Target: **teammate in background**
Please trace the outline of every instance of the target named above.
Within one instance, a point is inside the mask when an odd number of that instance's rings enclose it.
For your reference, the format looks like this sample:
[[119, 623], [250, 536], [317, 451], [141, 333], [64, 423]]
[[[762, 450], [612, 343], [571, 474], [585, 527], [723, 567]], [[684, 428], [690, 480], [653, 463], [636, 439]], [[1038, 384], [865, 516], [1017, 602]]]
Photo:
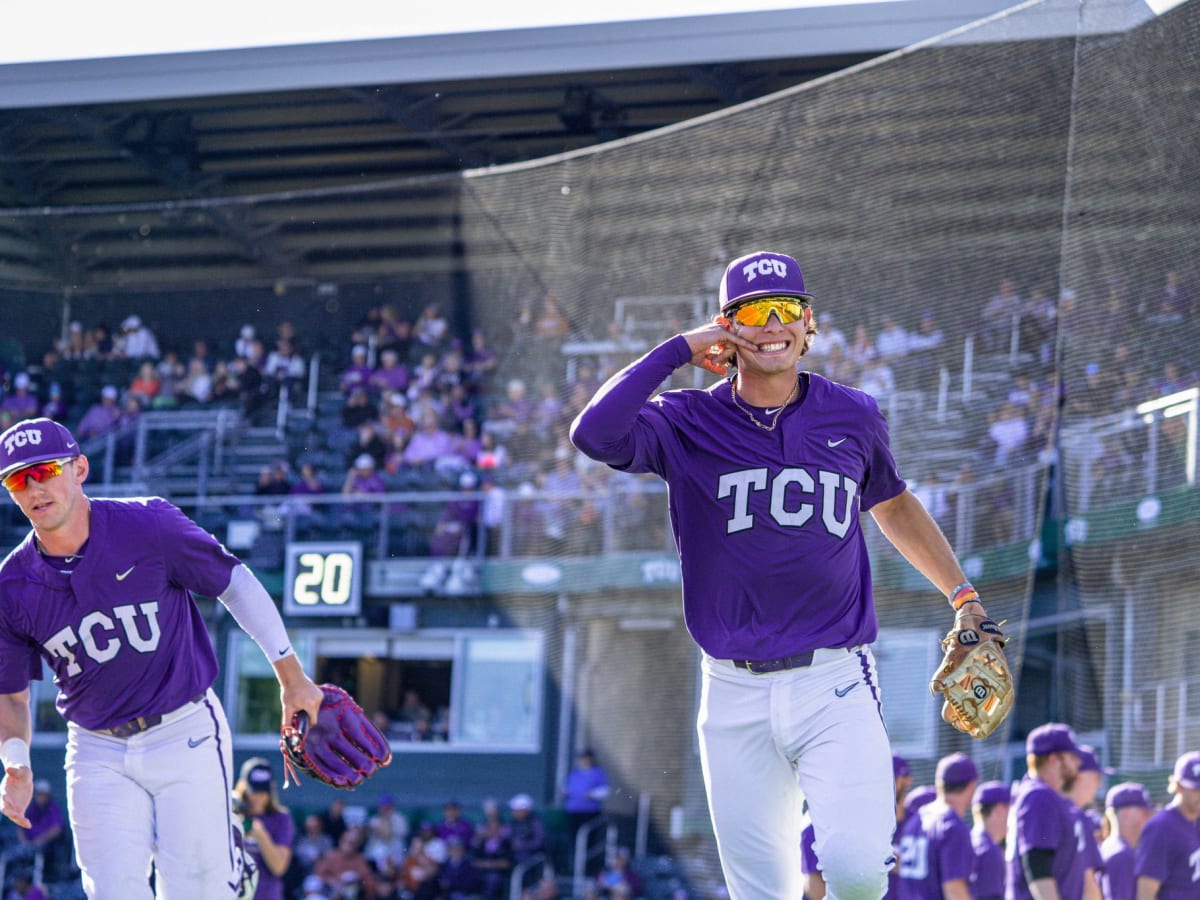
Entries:
[[811, 820], [806, 813], [801, 840], [801, 870], [803, 877], [803, 900], [825, 900], [827, 891], [824, 879], [821, 873], [819, 863], [813, 848], [815, 833]]
[[30, 680], [41, 677], [43, 661], [55, 672], [58, 709], [67, 722], [66, 774], [70, 817], [84, 889], [90, 898], [137, 900], [151, 896], [147, 875], [153, 860], [159, 896], [232, 898], [239, 887], [242, 835], [230, 808], [232, 757], [229, 726], [212, 684], [218, 671], [215, 652], [200, 611], [189, 592], [220, 599], [271, 660], [280, 683], [283, 721], [304, 710], [314, 722], [323, 694], [303, 672], [273, 600], [249, 570], [173, 505], [157, 497], [128, 500], [91, 499], [83, 492], [90, 465], [68, 430], [47, 418], [19, 422], [0, 435], [0, 480], [34, 527], [0, 565], [0, 749], [6, 771], [0, 789], [4, 815], [25, 829], [34, 780], [30, 764]]
[[1078, 747], [1071, 729], [1066, 724], [1048, 723], [1032, 730], [1026, 740], [1027, 775], [1015, 789], [1008, 827], [1006, 854], [1008, 865], [1006, 895], [1009, 900], [1078, 900], [1084, 893], [1084, 870], [1080, 847], [1082, 825], [1074, 806], [1064, 794], [1077, 774], [1079, 763]]
[[252, 757], [243, 764], [238, 782], [234, 789], [235, 811], [245, 819], [246, 849], [253, 858], [259, 874], [254, 900], [284, 900], [284, 876], [292, 860], [292, 845], [295, 834], [295, 824], [287, 808], [280, 804], [271, 764], [263, 757]]
[[972, 843], [975, 861], [970, 887], [974, 900], [1003, 900], [1005, 893], [1005, 873], [1004, 850], [1007, 833], [1007, 822], [1011, 801], [1011, 794], [1008, 786], [998, 781], [989, 781], [978, 784], [973, 798], [972, 809], [974, 824], [972, 832]]
[[1078, 748], [1079, 766], [1075, 779], [1065, 788], [1064, 793], [1076, 808], [1076, 814], [1079, 822], [1081, 851], [1085, 871], [1083, 900], [1100, 900], [1099, 873], [1104, 865], [1096, 833], [1096, 826], [1092, 818], [1092, 806], [1101, 787], [1102, 775], [1097, 755], [1091, 746], [1081, 744]]
[[1137, 877], [1137, 900], [1194, 900], [1200, 896], [1200, 781], [1200, 752], [1191, 751], [1178, 758], [1168, 785], [1168, 791], [1175, 796], [1169, 805], [1151, 817], [1144, 828], [1135, 850], [1135, 873]]
[[[756, 252], [730, 262], [720, 283], [719, 318], [667, 340], [608, 380], [572, 424], [572, 440], [585, 455], [623, 471], [656, 473], [669, 484], [671, 522], [682, 565], [684, 615], [690, 634], [703, 651], [699, 731], [703, 776], [726, 884], [735, 900], [800, 896], [801, 798], [808, 798], [815, 831], [815, 847], [830, 894], [844, 900], [882, 897], [893, 861], [894, 783], [871, 643], [879, 633], [860, 513], [869, 510], [890, 542], [939, 589], [973, 614], [984, 611], [940, 529], [902, 480], [890, 451], [887, 424], [873, 397], [796, 368], [816, 333], [811, 304], [797, 260], [779, 253]], [[737, 374], [706, 389], [671, 390], [650, 398], [671, 373], [688, 363], [722, 373], [733, 364]]]
[[1101, 845], [1103, 864], [1100, 880], [1102, 897], [1106, 900], [1136, 900], [1135, 854], [1143, 829], [1153, 812], [1153, 805], [1147, 789], [1139, 783], [1126, 782], [1113, 786], [1106, 795], [1106, 815], [1110, 824], [1110, 834]]
[[971, 900], [970, 883], [975, 861], [970, 829], [966, 818], [978, 780], [978, 769], [971, 758], [960, 752], [939, 759], [935, 777], [937, 797], [906, 821], [900, 836], [900, 897], [905, 900]]
[[892, 841], [895, 860], [888, 873], [888, 885], [883, 900], [899, 900], [899, 835], [906, 820], [905, 800], [913, 780], [909, 763], [901, 756], [894, 753], [892, 757], [895, 794], [895, 809], [896, 821]]

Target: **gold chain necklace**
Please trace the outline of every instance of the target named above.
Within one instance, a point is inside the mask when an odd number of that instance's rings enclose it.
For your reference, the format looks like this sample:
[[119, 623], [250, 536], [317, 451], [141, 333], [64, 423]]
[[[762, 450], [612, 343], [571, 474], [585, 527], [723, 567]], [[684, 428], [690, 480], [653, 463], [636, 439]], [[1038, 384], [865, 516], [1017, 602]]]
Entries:
[[736, 380], [731, 382], [731, 395], [735, 405], [745, 413], [754, 425], [763, 430], [769, 432], [774, 431], [783, 411], [795, 398], [798, 392], [799, 384], [798, 376], [792, 389], [784, 403], [776, 411], [769, 426], [762, 424], [756, 417], [753, 412], [739, 401]]

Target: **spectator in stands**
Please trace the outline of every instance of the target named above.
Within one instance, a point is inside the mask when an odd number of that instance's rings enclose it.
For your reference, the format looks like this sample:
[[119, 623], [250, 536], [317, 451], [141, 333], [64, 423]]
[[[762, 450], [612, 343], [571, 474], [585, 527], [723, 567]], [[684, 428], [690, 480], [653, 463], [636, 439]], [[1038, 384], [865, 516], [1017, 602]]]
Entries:
[[531, 420], [535, 428], [548, 432], [564, 420], [564, 403], [558, 387], [552, 380], [546, 378], [539, 381], [537, 388], [538, 392], [538, 398], [531, 415]]
[[275, 395], [285, 388], [289, 391], [293, 391], [302, 383], [306, 370], [305, 362], [292, 339], [287, 337], [281, 337], [277, 340], [275, 348], [267, 357], [263, 366], [264, 380], [271, 385], [271, 394]]
[[1167, 324], [1176, 324], [1190, 321], [1193, 310], [1193, 300], [1190, 289], [1184, 284], [1178, 270], [1171, 268], [1164, 273], [1164, 282], [1157, 297], [1148, 310], [1148, 319], [1152, 322]]
[[397, 391], [404, 392], [408, 389], [411, 379], [406, 365], [401, 361], [396, 348], [389, 348], [382, 351], [380, 355], [380, 365], [370, 376], [369, 385], [373, 394], [380, 395], [385, 391]]
[[41, 409], [40, 415], [61, 422], [65, 417], [68, 411], [68, 406], [64, 398], [62, 386], [58, 381], [49, 383], [47, 398]]
[[894, 372], [890, 364], [883, 357], [877, 357], [869, 360], [864, 364], [860, 372], [858, 385], [859, 389], [869, 394], [879, 400], [881, 406], [885, 404], [896, 388]]
[[518, 793], [509, 802], [512, 820], [509, 826], [510, 840], [514, 861], [518, 864], [525, 862], [534, 856], [545, 851], [546, 834], [544, 824], [535, 812], [533, 799], [528, 793]]
[[401, 361], [407, 362], [409, 349], [411, 341], [411, 323], [407, 320], [399, 317], [394, 306], [389, 303], [377, 308], [377, 319], [373, 324], [377, 347], [382, 350], [390, 348], [396, 350]]
[[[342, 487], [342, 493], [349, 497], [386, 493], [386, 486], [377, 469], [374, 457], [367, 453], [363, 453], [356, 458], [352, 467], [347, 474]], [[374, 507], [355, 505], [355, 513], [359, 512], [363, 509], [370, 509]], [[346, 506], [347, 511], [351, 511], [351, 504]]]
[[360, 457], [365, 454], [372, 458], [375, 468], [381, 468], [386, 458], [388, 451], [388, 446], [381, 437], [374, 421], [368, 421], [358, 425], [355, 442], [346, 450], [346, 457], [347, 465], [354, 466]]
[[602, 813], [604, 803], [610, 792], [609, 779], [604, 769], [597, 764], [594, 750], [585, 747], [578, 754], [576, 764], [570, 771], [560, 789], [563, 807], [568, 816], [569, 834], [572, 844], [579, 829]]
[[175, 408], [179, 403], [179, 396], [182, 392], [182, 383], [187, 374], [186, 369], [175, 350], [167, 349], [155, 367], [159, 382], [158, 393], [149, 404], [143, 403], [143, 405], [155, 408]]
[[329, 884], [339, 884], [346, 873], [351, 873], [358, 878], [363, 891], [362, 897], [369, 898], [373, 896], [374, 876], [371, 866], [362, 852], [365, 835], [361, 826], [350, 826], [342, 834], [335, 847], [324, 854], [313, 866], [313, 873]]
[[455, 799], [450, 799], [444, 804], [442, 820], [436, 824], [434, 830], [436, 835], [447, 842], [452, 838], [457, 838], [465, 845], [469, 845], [474, 835], [474, 827], [470, 820], [463, 816], [460, 802]]
[[430, 303], [425, 306], [413, 326], [413, 334], [416, 344], [421, 348], [420, 352], [431, 350], [436, 351], [440, 349], [448, 337], [448, 322], [441, 313], [438, 304]]
[[506, 385], [504, 397], [495, 405], [488, 417], [491, 429], [501, 437], [506, 438], [516, 430], [518, 424], [523, 422], [527, 423], [532, 420], [534, 404], [527, 394], [526, 384], [521, 378], [509, 379]]
[[492, 380], [499, 363], [497, 355], [490, 345], [485, 332], [477, 328], [471, 334], [470, 348], [464, 359], [464, 370], [467, 374], [472, 393], [483, 394], [490, 392]]
[[999, 353], [1008, 351], [1014, 318], [1021, 315], [1026, 306], [1024, 298], [1019, 292], [1015, 281], [1009, 277], [1002, 277], [995, 292], [984, 304], [980, 326], [980, 337], [983, 349], [988, 352]]
[[24, 419], [36, 417], [39, 409], [38, 399], [33, 390], [32, 380], [28, 374], [22, 371], [15, 375], [12, 382], [12, 391], [5, 396], [0, 406], [0, 410], [14, 422], [20, 421]]
[[320, 876], [310, 875], [304, 877], [301, 887], [300, 900], [329, 900], [328, 887]]
[[85, 440], [105, 434], [114, 429], [120, 421], [122, 413], [118, 403], [118, 389], [112, 385], [106, 385], [102, 388], [100, 400], [89, 407], [74, 430], [74, 432], [80, 440]]
[[303, 873], [309, 873], [319, 858], [334, 847], [334, 840], [325, 832], [321, 816], [314, 813], [306, 816], [303, 823], [303, 831], [296, 839], [293, 845], [293, 857]]
[[534, 323], [533, 331], [536, 339], [554, 342], [560, 342], [566, 339], [571, 334], [571, 324], [563, 312], [557, 295], [549, 291], [543, 298], [540, 310]]
[[62, 358], [74, 361], [83, 359], [88, 355], [86, 337], [82, 323], [76, 319], [69, 323], [67, 337], [57, 342]]
[[255, 494], [261, 496], [273, 495], [278, 496], [290, 494], [292, 488], [289, 478], [288, 463], [284, 460], [279, 460], [260, 469], [255, 489]]
[[213, 399], [214, 391], [214, 377], [207, 368], [204, 360], [194, 356], [189, 362], [187, 369], [179, 384], [179, 392], [182, 402], [186, 404], [206, 405]]
[[100, 323], [93, 327], [86, 337], [85, 342], [87, 348], [86, 353], [90, 358], [101, 359], [109, 359], [117, 356], [117, 344], [108, 325], [104, 323]]
[[1026, 447], [1029, 436], [1029, 424], [1021, 409], [1015, 403], [1004, 401], [991, 416], [987, 434], [991, 445], [991, 460], [994, 465], [1001, 466], [1011, 461], [1016, 461]]
[[294, 823], [289, 811], [279, 801], [270, 763], [263, 757], [252, 757], [243, 764], [239, 779], [233, 790], [234, 802], [245, 822], [246, 849], [256, 864], [259, 874], [254, 900], [284, 900], [284, 876], [291, 863], [293, 851]]
[[483, 881], [471, 858], [467, 854], [466, 843], [459, 837], [450, 837], [446, 842], [448, 857], [440, 866], [437, 878], [442, 896], [447, 900], [472, 900], [477, 897], [483, 886]]
[[254, 345], [257, 339], [255, 327], [250, 324], [244, 324], [240, 329], [238, 337], [235, 341], [234, 346], [234, 354], [235, 358], [250, 359], [254, 352]]
[[259, 368], [252, 358], [237, 357], [229, 363], [230, 372], [233, 378], [233, 385], [245, 414], [249, 417], [253, 417], [269, 398], [269, 393]]
[[414, 900], [430, 900], [437, 895], [438, 888], [437, 877], [439, 865], [427, 851], [427, 837], [423, 834], [413, 836], [401, 869], [400, 882], [404, 897]]
[[885, 312], [883, 320], [883, 327], [876, 337], [875, 343], [877, 358], [890, 363], [906, 355], [909, 351], [910, 336], [907, 330], [903, 328], [895, 314], [888, 308]]
[[442, 507], [430, 539], [430, 554], [434, 557], [464, 557], [469, 555], [475, 543], [476, 531], [480, 509], [480, 505], [474, 494], [478, 486], [478, 478], [473, 471], [464, 471], [459, 475], [458, 488], [465, 493], [462, 499], [447, 501]]
[[364, 344], [354, 344], [351, 349], [351, 359], [349, 364], [339, 377], [339, 384], [344, 395], [348, 396], [356, 388], [369, 389], [370, 381], [374, 371], [367, 363], [368, 349]]
[[348, 826], [345, 817], [346, 801], [339, 797], [334, 797], [321, 815], [322, 825], [322, 830], [331, 837], [333, 844], [337, 845]]
[[378, 419], [379, 411], [370, 397], [366, 388], [360, 385], [351, 389], [341, 413], [341, 422], [344, 427], [357, 429], [366, 424], [372, 423]]
[[381, 871], [389, 865], [398, 865], [403, 860], [410, 830], [410, 824], [406, 816], [397, 810], [394, 797], [390, 794], [381, 794], [377, 801], [377, 812], [367, 820], [367, 840], [364, 854], [373, 865]]
[[[1022, 311], [1019, 338], [1019, 352], [1031, 354], [1038, 367], [1043, 368], [1048, 366], [1053, 362], [1055, 341], [1057, 340], [1057, 323], [1058, 308], [1046, 287], [1040, 284], [1032, 288]], [[1063, 292], [1074, 297], [1073, 292], [1068, 289]]]
[[469, 848], [471, 858], [480, 878], [480, 890], [486, 900], [507, 900], [510, 875], [514, 861], [508, 825], [501, 818], [498, 804], [493, 800], [488, 800], [483, 803], [484, 819], [474, 835]]
[[416, 424], [408, 410], [408, 403], [404, 393], [399, 391], [386, 392], [383, 398], [380, 421], [385, 434], [395, 437], [402, 436], [405, 444], [416, 429]]
[[853, 339], [847, 348], [847, 358], [855, 370], [860, 370], [870, 361], [876, 358], [877, 354], [875, 343], [871, 338], [866, 325], [859, 323], [855, 328]]
[[415, 399], [426, 391], [435, 395], [440, 371], [437, 354], [430, 352], [426, 352], [421, 355], [420, 360], [413, 368], [410, 382], [407, 389], [407, 393], [410, 399]]
[[405, 465], [416, 467], [433, 464], [442, 458], [451, 456], [454, 442], [452, 436], [441, 428], [436, 413], [431, 410], [425, 410], [422, 414], [417, 431], [412, 435], [405, 448], [403, 458]]
[[603, 898], [634, 898], [640, 896], [642, 889], [641, 880], [631, 868], [631, 858], [629, 848], [620, 847], [607, 857], [605, 864], [595, 879], [596, 896]]
[[153, 332], [144, 324], [137, 314], [128, 316], [122, 323], [120, 335], [116, 352], [127, 359], [158, 359], [161, 355], [157, 340]]
[[31, 827], [17, 829], [18, 847], [29, 853], [42, 852], [46, 872], [55, 873], [68, 866], [70, 849], [66, 834], [66, 818], [61, 808], [53, 797], [51, 786], [47, 780], [35, 781], [33, 802], [26, 812]]
[[128, 388], [127, 395], [135, 397], [143, 408], [147, 408], [151, 406], [158, 395], [162, 384], [159, 374], [153, 362], [145, 361], [139, 367]]

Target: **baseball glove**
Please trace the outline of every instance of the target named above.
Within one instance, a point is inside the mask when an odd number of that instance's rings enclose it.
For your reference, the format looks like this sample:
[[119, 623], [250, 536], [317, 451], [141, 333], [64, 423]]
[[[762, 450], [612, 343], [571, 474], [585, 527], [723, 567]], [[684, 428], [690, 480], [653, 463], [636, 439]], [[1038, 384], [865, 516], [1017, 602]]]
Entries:
[[352, 789], [391, 761], [392, 755], [386, 738], [345, 690], [333, 684], [321, 684], [324, 695], [316, 723], [309, 723], [307, 713], [297, 713], [289, 726], [282, 728], [280, 745], [287, 776], [298, 782], [298, 773], [302, 772], [310, 777], [337, 788]]
[[977, 739], [985, 739], [997, 729], [1012, 707], [1014, 700], [1012, 676], [1003, 651], [1006, 639], [997, 623], [985, 615], [959, 613], [951, 630], [942, 641], [943, 658], [930, 683], [930, 692], [943, 694], [942, 718], [957, 729]]

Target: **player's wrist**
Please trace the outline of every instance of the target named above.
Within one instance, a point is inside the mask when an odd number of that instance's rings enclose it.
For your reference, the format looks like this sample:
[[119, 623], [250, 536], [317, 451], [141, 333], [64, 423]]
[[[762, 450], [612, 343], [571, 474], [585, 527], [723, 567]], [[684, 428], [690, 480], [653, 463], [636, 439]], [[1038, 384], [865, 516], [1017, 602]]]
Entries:
[[981, 602], [977, 591], [969, 581], [964, 582], [955, 587], [948, 599], [951, 606], [956, 612], [960, 611], [966, 606], [970, 604], [977, 604], [981, 606]]
[[5, 769], [23, 767], [31, 770], [30, 749], [28, 744], [24, 739], [17, 737], [12, 737], [0, 743], [0, 755]]

